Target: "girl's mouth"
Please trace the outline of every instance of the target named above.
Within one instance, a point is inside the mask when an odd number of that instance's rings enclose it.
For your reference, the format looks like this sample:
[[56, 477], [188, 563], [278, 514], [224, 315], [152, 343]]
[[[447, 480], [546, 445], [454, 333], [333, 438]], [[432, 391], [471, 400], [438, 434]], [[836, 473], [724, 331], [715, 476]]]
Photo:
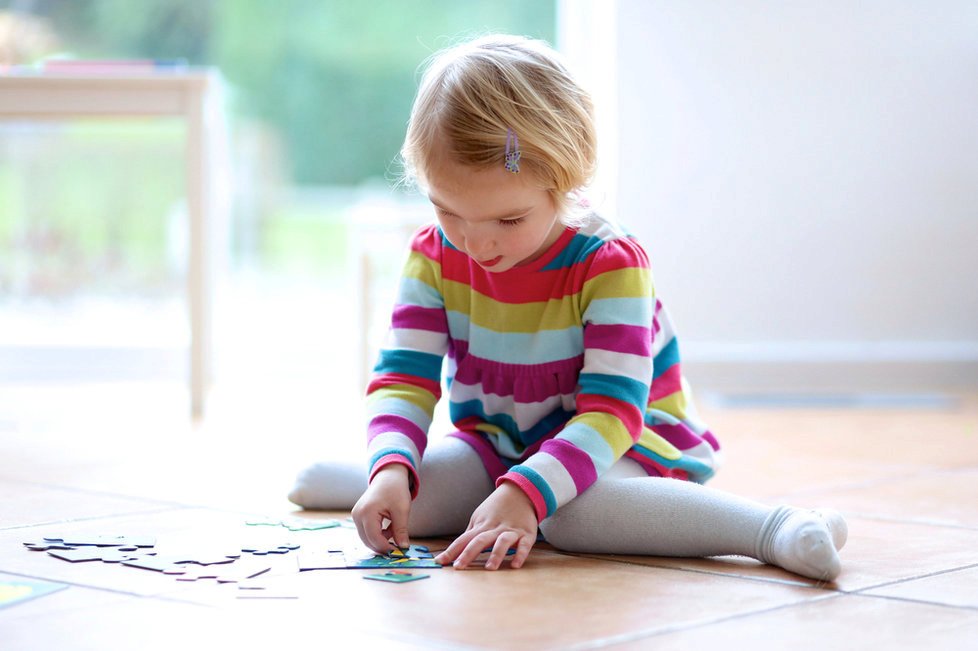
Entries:
[[478, 261], [478, 265], [485, 267], [491, 267], [496, 265], [502, 260], [502, 256], [498, 256], [488, 260]]

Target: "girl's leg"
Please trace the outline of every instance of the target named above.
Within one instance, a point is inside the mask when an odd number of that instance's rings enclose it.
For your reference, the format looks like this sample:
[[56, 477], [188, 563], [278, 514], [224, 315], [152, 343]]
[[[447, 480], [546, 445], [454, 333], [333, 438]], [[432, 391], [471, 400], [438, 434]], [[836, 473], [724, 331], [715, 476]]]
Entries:
[[773, 508], [732, 494], [685, 481], [646, 476], [639, 465], [630, 459], [623, 459], [604, 477], [541, 524], [541, 530], [550, 544], [567, 551], [689, 557], [740, 555], [751, 557], [817, 580], [833, 580], [841, 570], [837, 551], [845, 542], [847, 531], [845, 522], [839, 513], [810, 511], [782, 506]]
[[[409, 525], [409, 534], [418, 537], [454, 534], [464, 531], [475, 508], [490, 495], [494, 487], [477, 453], [465, 442], [453, 437], [446, 437], [435, 442], [427, 449], [419, 471], [420, 481], [419, 494], [412, 504]], [[320, 462], [302, 471], [288, 497], [293, 503], [308, 509], [333, 510], [350, 510], [368, 486], [364, 464], [345, 462]]]
[[409, 521], [409, 532], [410, 536], [425, 537], [458, 534], [466, 530], [473, 511], [494, 491], [494, 483], [490, 478], [480, 458], [470, 445], [457, 438], [447, 436], [430, 446], [424, 456], [419, 473], [420, 479], [419, 493], [412, 505]]

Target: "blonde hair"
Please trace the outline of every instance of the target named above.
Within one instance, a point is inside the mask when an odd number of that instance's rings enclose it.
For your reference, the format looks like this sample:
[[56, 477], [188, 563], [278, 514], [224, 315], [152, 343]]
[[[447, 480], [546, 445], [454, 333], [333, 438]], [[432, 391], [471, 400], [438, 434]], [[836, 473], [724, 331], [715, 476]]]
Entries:
[[415, 100], [401, 154], [407, 180], [425, 185], [435, 141], [442, 137], [453, 162], [481, 169], [503, 167], [508, 134], [513, 133], [518, 139], [520, 151], [519, 167], [548, 191], [564, 223], [575, 221], [575, 194], [590, 182], [596, 164], [596, 140], [591, 97], [571, 76], [555, 51], [540, 40], [493, 34], [441, 51], [430, 58]]

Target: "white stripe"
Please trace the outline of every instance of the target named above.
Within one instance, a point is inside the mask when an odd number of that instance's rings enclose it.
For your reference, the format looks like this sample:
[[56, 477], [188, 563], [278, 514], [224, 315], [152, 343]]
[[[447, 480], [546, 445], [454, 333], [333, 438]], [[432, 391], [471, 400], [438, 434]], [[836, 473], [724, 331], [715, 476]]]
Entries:
[[417, 448], [413, 443], [410, 438], [402, 434], [394, 432], [388, 432], [376, 436], [370, 443], [368, 450], [368, 458], [372, 456], [381, 449], [391, 447], [406, 450], [410, 453], [416, 468], [418, 468], [420, 463], [420, 455]]
[[388, 331], [387, 343], [384, 348], [389, 349], [409, 350], [443, 356], [447, 353], [448, 339], [446, 334], [433, 331], [402, 328], [393, 328]]
[[599, 373], [609, 375], [624, 376], [647, 385], [651, 383], [653, 370], [651, 358], [643, 355], [637, 355], [591, 348], [586, 351], [585, 362], [582, 373]]
[[453, 402], [458, 403], [476, 400], [482, 404], [487, 416], [502, 414], [512, 417], [520, 430], [525, 431], [537, 424], [542, 419], [557, 409], [563, 408], [568, 404], [572, 405], [569, 410], [573, 410], [574, 395], [559, 395], [551, 396], [542, 401], [527, 403], [517, 403], [512, 396], [501, 396], [494, 394], [484, 394], [480, 385], [468, 385], [456, 380], [452, 383], [449, 399]]
[[565, 504], [577, 496], [576, 486], [573, 479], [561, 463], [554, 457], [544, 452], [539, 452], [534, 455], [524, 464], [539, 473], [544, 479], [554, 494], [558, 507]]
[[367, 415], [368, 421], [379, 415], [391, 415], [403, 417], [415, 424], [425, 432], [427, 432], [432, 420], [432, 415], [410, 401], [399, 398], [392, 397], [374, 400], [367, 404]]

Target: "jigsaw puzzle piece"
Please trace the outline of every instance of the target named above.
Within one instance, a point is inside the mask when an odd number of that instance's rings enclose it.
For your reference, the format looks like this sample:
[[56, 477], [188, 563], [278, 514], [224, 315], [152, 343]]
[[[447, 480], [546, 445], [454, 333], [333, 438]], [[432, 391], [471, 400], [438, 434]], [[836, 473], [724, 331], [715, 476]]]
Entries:
[[256, 555], [279, 554], [284, 554], [300, 548], [300, 545], [295, 543], [289, 542], [274, 546], [268, 545], [255, 545], [242, 547], [241, 551]]
[[155, 538], [144, 536], [111, 535], [91, 534], [68, 534], [66, 535], [52, 535], [43, 537], [45, 541], [51, 543], [58, 543], [69, 546], [101, 546], [138, 547], [143, 548], [155, 546]]
[[179, 557], [165, 556], [140, 556], [132, 559], [122, 561], [122, 565], [160, 572], [166, 574], [184, 574], [187, 570], [186, 565], [181, 565]]
[[69, 545], [67, 545], [59, 541], [58, 542], [46, 541], [40, 542], [36, 542], [32, 541], [23, 543], [26, 548], [32, 551], [68, 550], [72, 549], [76, 549], [76, 547]]
[[48, 554], [54, 557], [71, 562], [77, 562], [100, 561], [108, 563], [118, 563], [137, 558], [140, 554], [135, 551], [135, 548], [126, 548], [127, 552], [119, 548], [87, 547], [81, 547], [62, 550], [58, 549], [48, 550]]

